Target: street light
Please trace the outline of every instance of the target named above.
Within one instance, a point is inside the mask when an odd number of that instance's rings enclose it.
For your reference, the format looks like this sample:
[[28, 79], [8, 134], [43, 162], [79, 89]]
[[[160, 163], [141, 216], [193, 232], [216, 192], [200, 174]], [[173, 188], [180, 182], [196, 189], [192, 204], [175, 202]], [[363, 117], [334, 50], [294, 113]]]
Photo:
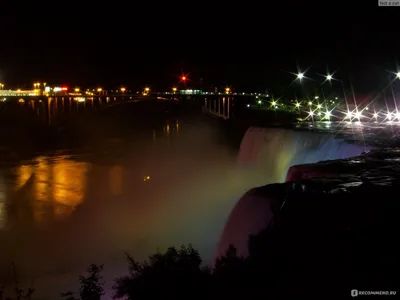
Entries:
[[326, 77], [327, 80], [330, 81], [333, 79], [331, 75], [328, 74]]
[[149, 86], [148, 88], [147, 86], [145, 89], [145, 93], [146, 91], [148, 93], [150, 90]]
[[74, 91], [78, 93], [79, 91], [80, 93], [80, 89], [79, 88], [75, 88]]
[[0, 83], [0, 89], [3, 90], [4, 88], [4, 84], [2, 83]]
[[126, 88], [122, 87], [120, 89], [123, 94], [126, 90]]
[[298, 79], [301, 80], [304, 78], [304, 73], [298, 73], [297, 76]]
[[361, 112], [357, 111], [356, 112], [354, 115], [357, 120], [360, 121], [360, 120], [363, 116]]
[[327, 110], [325, 113], [325, 117], [329, 120], [331, 116], [331, 112]]
[[172, 89], [174, 93], [178, 90], [176, 89], [178, 88], [174, 87]]
[[102, 92], [102, 88], [99, 88], [98, 87], [97, 92], [101, 93], [99, 92]]

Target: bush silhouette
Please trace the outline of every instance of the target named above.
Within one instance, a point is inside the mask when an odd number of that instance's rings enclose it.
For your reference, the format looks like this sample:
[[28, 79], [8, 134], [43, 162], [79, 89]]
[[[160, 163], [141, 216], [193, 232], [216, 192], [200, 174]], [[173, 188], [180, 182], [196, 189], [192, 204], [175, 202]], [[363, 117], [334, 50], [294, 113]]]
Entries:
[[164, 253], [159, 252], [149, 257], [149, 261], [140, 264], [127, 254], [127, 258], [129, 266], [129, 275], [122, 277], [116, 279], [114, 287], [115, 293], [114, 299], [133, 299], [166, 298], [173, 297], [176, 299], [183, 299], [188, 297], [188, 291], [195, 291], [195, 294], [190, 294], [190, 298], [200, 298], [204, 299], [207, 295], [211, 277], [210, 270], [201, 267], [202, 261], [198, 252], [190, 245], [188, 246], [181, 246], [180, 250], [172, 246]]
[[86, 276], [79, 276], [80, 286], [80, 298], [75, 298], [75, 297], [73, 292], [62, 293], [61, 296], [65, 300], [100, 300], [102, 295], [104, 295], [104, 291], [103, 287], [104, 283], [102, 280], [104, 278], [100, 275], [103, 269], [103, 265], [98, 266], [98, 265], [93, 264], [88, 267], [86, 271], [89, 274]]
[[15, 287], [14, 288], [15, 297], [8, 297], [6, 296], [4, 291], [7, 284], [7, 279], [4, 285], [0, 286], [0, 300], [20, 300], [24, 299], [27, 300], [31, 300], [35, 289], [31, 287], [26, 290], [20, 288], [19, 284], [19, 280], [16, 266], [13, 262], [12, 265], [12, 270], [14, 282]]

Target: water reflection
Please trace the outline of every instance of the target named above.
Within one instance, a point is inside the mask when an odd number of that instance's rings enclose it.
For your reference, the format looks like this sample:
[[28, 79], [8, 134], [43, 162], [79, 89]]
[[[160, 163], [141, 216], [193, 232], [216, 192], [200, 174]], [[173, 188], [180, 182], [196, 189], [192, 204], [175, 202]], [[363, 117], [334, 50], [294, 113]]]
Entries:
[[[5, 219], [8, 213], [8, 221], [21, 227], [29, 227], [31, 222], [38, 223], [49, 221], [61, 220], [69, 217], [78, 205], [83, 202], [86, 183], [86, 174], [89, 167], [89, 163], [79, 162], [75, 161], [67, 157], [60, 156], [52, 158], [44, 157], [39, 157], [29, 164], [21, 165], [14, 170], [10, 170], [9, 174], [5, 174], [0, 178], [1, 182], [0, 187], [0, 224], [6, 227]], [[8, 185], [4, 183], [7, 179], [11, 182]], [[9, 191], [7, 190], [10, 185]]]
[[22, 165], [17, 168], [17, 178], [15, 188], [17, 192], [21, 187], [25, 185], [25, 184], [31, 177], [33, 173], [33, 166], [31, 165]]
[[52, 161], [41, 156], [37, 161], [35, 168], [35, 180], [34, 185], [36, 194], [36, 198], [34, 202], [35, 220], [38, 222], [51, 219], [63, 219], [68, 217], [83, 200], [84, 196], [84, 191], [86, 183], [86, 174], [88, 170], [88, 164], [70, 160], [66, 157], [58, 157]]
[[[0, 277], [6, 265], [13, 261], [17, 262], [27, 283], [33, 275], [37, 280], [34, 286], [48, 286], [48, 274], [68, 273], [74, 279], [90, 263], [102, 263], [125, 268], [124, 251], [129, 251], [138, 259], [143, 259], [156, 250], [191, 242], [197, 247], [206, 259], [211, 257], [224, 222], [236, 200], [246, 188], [231, 183], [228, 172], [236, 159], [214, 142], [215, 132], [212, 128], [191, 126], [190, 129], [174, 119], [164, 124], [150, 129], [130, 138], [111, 137], [102, 143], [98, 150], [87, 156], [41, 156], [4, 173], [0, 173], [0, 214], [0, 219], [3, 229], [0, 233], [0, 244], [7, 247], [0, 247]], [[58, 286], [51, 291], [58, 295], [63, 288]]]
[[212, 114], [214, 114], [225, 119], [229, 119], [231, 117], [230, 112], [230, 111], [232, 104], [232, 98], [230, 97], [221, 97], [223, 98], [218, 97], [218, 98], [213, 100], [213, 101], [206, 98], [204, 100], [204, 106], [203, 106], [205, 110]]

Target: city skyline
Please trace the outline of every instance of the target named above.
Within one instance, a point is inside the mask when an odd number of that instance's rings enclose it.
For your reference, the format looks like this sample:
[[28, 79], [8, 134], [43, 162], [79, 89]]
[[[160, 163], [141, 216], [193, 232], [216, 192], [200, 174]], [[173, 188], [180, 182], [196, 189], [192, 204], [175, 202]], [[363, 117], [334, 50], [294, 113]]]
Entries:
[[[0, 90], [29, 90], [33, 87], [35, 89], [39, 86], [43, 87], [50, 86], [66, 87], [71, 90], [76, 89], [92, 89], [96, 90], [100, 88], [106, 90], [124, 89], [141, 90], [145, 88], [149, 88], [153, 91], [163, 91], [191, 89], [197, 89], [207, 91], [214, 91], [215, 89], [223, 91], [227, 88], [241, 92], [245, 91], [250, 93], [250, 91], [241, 89], [241, 85], [235, 86], [231, 84], [221, 84], [205, 83], [202, 77], [198, 78], [193, 77], [192, 72], [181, 72], [181, 74], [174, 76], [176, 81], [170, 84], [157, 84], [151, 83], [142, 84], [134, 83], [124, 84], [126, 83], [114, 84], [105, 82], [92, 84], [79, 83], [75, 81], [74, 83], [65, 81], [61, 82], [57, 82], [46, 80], [33, 80], [29, 83], [8, 84], [4, 81], [0, 81]], [[281, 81], [274, 85], [266, 83], [263, 88], [253, 88], [251, 92], [264, 92], [268, 91], [306, 89], [310, 90], [323, 88], [338, 89], [354, 89], [354, 82], [360, 82], [358, 78], [350, 77], [340, 77], [340, 69], [331, 70], [327, 67], [325, 72], [319, 72], [310, 67], [304, 68], [297, 67], [295, 72], [281, 70]], [[400, 68], [394, 64], [391, 69], [378, 69], [378, 74], [380, 79], [376, 81], [374, 86], [369, 86], [368, 93], [379, 93], [386, 89], [389, 85], [394, 86], [398, 86], [397, 82], [400, 78]], [[368, 74], [375, 77], [377, 74]]]

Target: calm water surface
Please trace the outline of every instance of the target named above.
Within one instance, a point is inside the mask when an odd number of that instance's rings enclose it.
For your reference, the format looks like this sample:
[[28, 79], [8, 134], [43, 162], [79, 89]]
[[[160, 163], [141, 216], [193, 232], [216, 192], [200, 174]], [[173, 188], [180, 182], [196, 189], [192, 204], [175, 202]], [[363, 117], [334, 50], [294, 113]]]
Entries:
[[162, 125], [127, 136], [108, 137], [97, 141], [91, 149], [71, 152], [66, 150], [48, 155], [43, 154], [12, 167], [1, 167], [0, 172], [0, 276], [9, 274], [12, 262], [16, 262], [23, 284], [34, 282], [39, 294], [54, 296], [67, 289], [75, 287], [77, 277], [89, 263], [104, 263], [106, 280], [125, 272], [123, 251], [128, 251], [138, 259], [143, 259], [158, 249], [192, 242], [206, 260], [210, 260], [225, 221], [231, 209], [244, 190], [252, 185], [239, 179], [233, 170], [235, 155], [226, 146], [216, 143], [217, 135], [214, 129], [198, 124], [188, 124], [178, 121], [169, 121]]

